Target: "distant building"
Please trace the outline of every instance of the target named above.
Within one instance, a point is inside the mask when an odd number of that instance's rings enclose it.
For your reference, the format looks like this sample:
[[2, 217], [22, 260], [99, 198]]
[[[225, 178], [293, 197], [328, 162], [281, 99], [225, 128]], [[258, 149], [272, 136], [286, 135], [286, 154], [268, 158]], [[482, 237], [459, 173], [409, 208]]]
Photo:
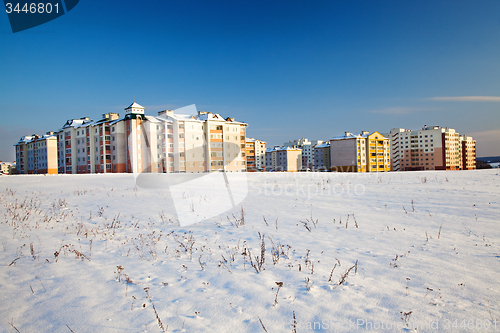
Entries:
[[299, 148], [274, 146], [274, 148], [270, 148], [266, 149], [265, 157], [266, 163], [266, 171], [275, 171], [296, 172], [302, 170], [302, 149]]
[[366, 130], [358, 135], [346, 131], [344, 135], [335, 137], [330, 139], [330, 147], [331, 171], [350, 172], [383, 172], [390, 171], [389, 146], [389, 139], [385, 137], [376, 131], [370, 134]]
[[324, 142], [320, 140], [316, 140], [310, 141], [306, 138], [302, 138], [297, 140], [287, 142], [282, 145], [285, 147], [289, 147], [300, 148], [302, 151], [302, 170], [310, 169], [314, 169], [314, 146]]
[[314, 170], [317, 171], [330, 171], [331, 167], [330, 152], [330, 144], [329, 142], [325, 142], [314, 146]]
[[17, 169], [16, 173], [21, 174], [57, 174], [57, 137], [51, 132], [49, 132], [45, 135], [41, 136], [37, 134], [22, 137], [15, 145], [16, 155], [16, 165]]
[[6, 175], [10, 175], [15, 174], [16, 170], [16, 165], [15, 163], [5, 162], [1, 162], [0, 160], [0, 173]]
[[421, 130], [415, 131], [399, 128], [392, 129], [390, 133], [391, 143], [391, 163], [393, 171], [437, 170], [451, 170], [476, 169], [475, 154], [475, 142], [470, 136], [460, 136], [454, 129], [435, 126], [424, 126]]
[[462, 159], [462, 170], [476, 170], [476, 142], [471, 136], [464, 135], [459, 137], [462, 145], [461, 149]]
[[266, 143], [265, 141], [261, 141], [257, 139], [251, 138], [246, 138], [246, 160], [247, 172], [265, 171], [265, 159]]

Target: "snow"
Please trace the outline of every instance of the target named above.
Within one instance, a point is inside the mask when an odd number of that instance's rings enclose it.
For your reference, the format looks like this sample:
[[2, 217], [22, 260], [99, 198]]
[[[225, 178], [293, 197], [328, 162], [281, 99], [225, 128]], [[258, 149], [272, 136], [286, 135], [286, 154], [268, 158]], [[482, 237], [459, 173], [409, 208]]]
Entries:
[[343, 135], [330, 138], [330, 141], [337, 140], [351, 139], [356, 138], [363, 138], [363, 136], [350, 133], [351, 132], [347, 132]]
[[126, 109], [135, 108], [140, 108], [144, 109], [145, 108], [134, 101], [130, 106], [125, 109], [126, 111]]
[[[379, 174], [303, 173], [247, 173], [247, 194], [233, 188], [233, 196], [246, 194], [246, 199], [234, 206], [220, 200], [218, 193], [228, 194], [226, 189], [215, 189], [203, 197], [190, 197], [190, 184], [186, 184], [183, 197], [181, 175], [159, 175], [168, 179], [155, 188], [138, 186], [134, 174], [91, 175], [12, 176], [0, 178], [0, 296], [0, 332], [85, 332], [162, 332], [162, 327], [170, 332], [265, 332], [304, 332], [402, 331], [441, 332], [500, 331], [499, 257], [500, 178], [498, 169], [450, 172], [396, 172]], [[193, 204], [179, 205], [179, 216], [189, 209], [198, 216], [204, 216], [206, 201], [229, 210], [201, 222], [181, 227], [175, 209], [175, 194]], [[265, 260], [261, 261], [262, 248]]]

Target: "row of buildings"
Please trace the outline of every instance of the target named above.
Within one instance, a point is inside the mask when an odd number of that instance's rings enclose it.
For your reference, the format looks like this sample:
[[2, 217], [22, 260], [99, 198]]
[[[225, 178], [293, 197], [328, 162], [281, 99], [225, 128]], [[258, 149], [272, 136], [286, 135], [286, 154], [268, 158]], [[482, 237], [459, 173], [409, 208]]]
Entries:
[[356, 134], [348, 132], [326, 141], [310, 141], [304, 138], [266, 149], [266, 141], [246, 137], [247, 124], [215, 113], [197, 111], [194, 105], [175, 110], [163, 110], [152, 116], [145, 115], [145, 108], [135, 102], [126, 108], [123, 118], [117, 113], [103, 114], [100, 120], [94, 121], [87, 117], [68, 120], [59, 130], [41, 135], [24, 136], [15, 145], [17, 174], [58, 174], [121, 173], [197, 173], [218, 171], [239, 172], [272, 171], [309, 171], [376, 172], [422, 170], [452, 170], [475, 169], [475, 142], [470, 136], [460, 135], [450, 128], [424, 126], [421, 130], [393, 129], [387, 134], [363, 132]]
[[[400, 128], [396, 128], [385, 134], [376, 131], [372, 133], [364, 131], [357, 135], [346, 131], [343, 135], [334, 137], [327, 141], [310, 141], [304, 138], [267, 149], [260, 157], [262, 171], [302, 171], [306, 170], [350, 172], [377, 172], [400, 171], [437, 170], [471, 170], [476, 169], [476, 143], [471, 136], [460, 135], [454, 129], [435, 126], [425, 126], [420, 130], [416, 131]], [[254, 160], [260, 159], [255, 155]]]
[[144, 107], [134, 102], [125, 111], [124, 118], [115, 113], [102, 114], [102, 119], [95, 121], [87, 117], [69, 120], [57, 131], [43, 135], [23, 136], [15, 146], [18, 174], [43, 174], [133, 173], [149, 172], [154, 173], [196, 173], [218, 171], [240, 172], [246, 170], [246, 148], [245, 144], [247, 124], [209, 112], [198, 112], [193, 105], [174, 111], [168, 110], [160, 111], [157, 116], [149, 116], [144, 114]]

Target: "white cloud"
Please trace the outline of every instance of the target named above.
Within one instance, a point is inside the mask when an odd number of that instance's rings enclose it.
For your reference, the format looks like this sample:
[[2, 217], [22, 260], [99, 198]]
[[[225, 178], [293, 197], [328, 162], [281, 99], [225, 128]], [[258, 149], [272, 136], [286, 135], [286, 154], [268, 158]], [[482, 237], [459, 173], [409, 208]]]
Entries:
[[453, 97], [433, 97], [429, 98], [430, 100], [439, 101], [448, 101], [469, 102], [500, 102], [500, 97], [496, 96], [457, 96]]

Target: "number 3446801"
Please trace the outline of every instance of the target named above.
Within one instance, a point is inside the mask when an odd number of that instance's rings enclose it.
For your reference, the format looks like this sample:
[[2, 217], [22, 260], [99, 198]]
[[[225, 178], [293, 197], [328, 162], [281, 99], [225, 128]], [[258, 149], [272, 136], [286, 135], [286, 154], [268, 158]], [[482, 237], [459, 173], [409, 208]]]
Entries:
[[42, 14], [51, 14], [53, 11], [58, 14], [59, 7], [57, 2], [54, 6], [50, 3], [30, 3], [29, 5], [26, 3], [21, 7], [19, 3], [15, 4], [10, 3], [6, 3], [6, 12], [9, 14], [14, 12], [19, 13], [23, 12], [26, 13], [37, 14], [35, 13]]

